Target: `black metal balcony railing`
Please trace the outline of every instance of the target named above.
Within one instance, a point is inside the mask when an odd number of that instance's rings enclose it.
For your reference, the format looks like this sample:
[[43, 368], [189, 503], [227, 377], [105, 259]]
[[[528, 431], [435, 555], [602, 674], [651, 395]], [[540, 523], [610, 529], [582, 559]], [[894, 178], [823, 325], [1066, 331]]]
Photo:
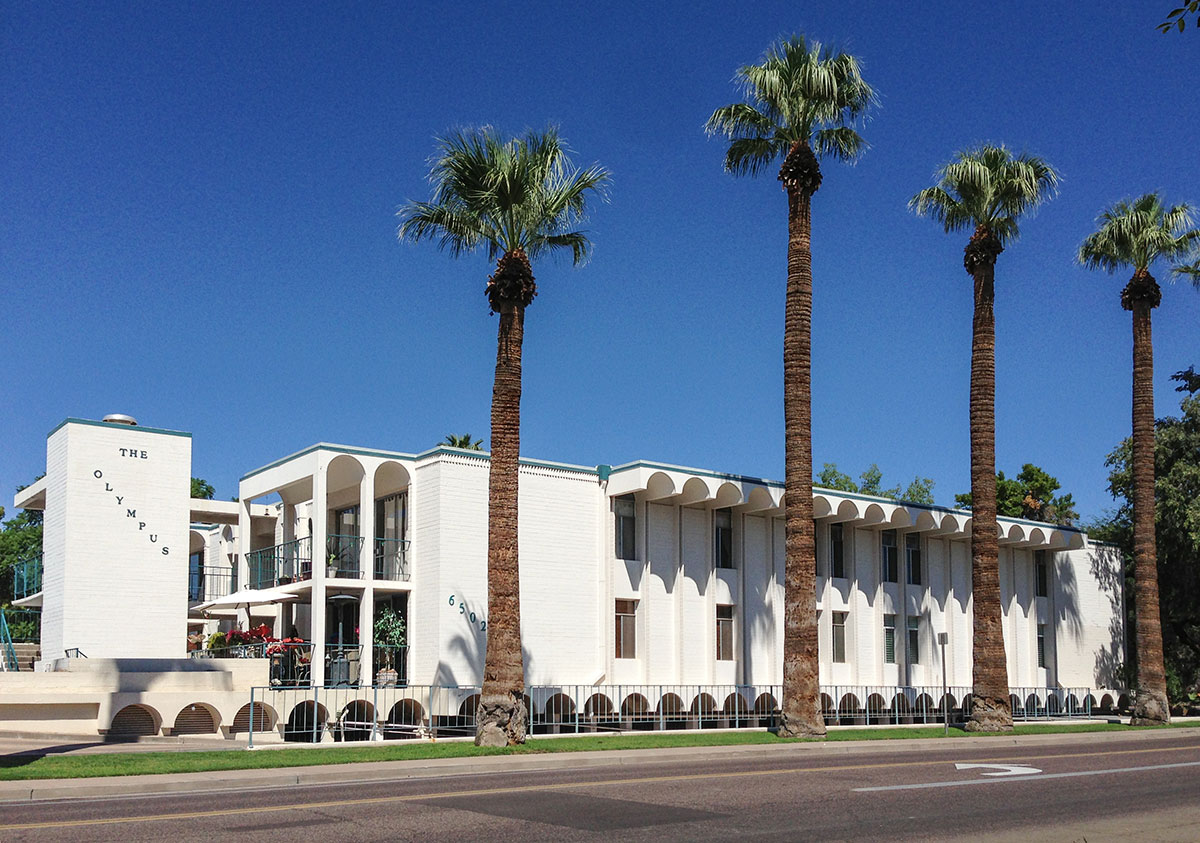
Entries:
[[403, 686], [408, 684], [407, 655], [407, 646], [397, 646], [375, 645], [373, 649], [373, 665], [375, 672], [375, 684], [382, 686]]
[[236, 571], [230, 568], [214, 567], [204, 567], [189, 570], [188, 598], [190, 602], [198, 602], [211, 600], [228, 595], [236, 591]]
[[14, 584], [14, 599], [22, 599], [42, 591], [43, 563], [43, 556], [39, 553], [17, 563], [13, 568]]
[[253, 589], [269, 588], [278, 585], [311, 578], [312, 572], [312, 544], [311, 537], [303, 537], [270, 547], [252, 551], [247, 556], [247, 563], [249, 571], [249, 587]]
[[410, 577], [408, 558], [409, 541], [404, 540], [376, 538], [374, 549], [374, 577], [379, 580], [398, 581], [408, 581]]
[[328, 577], [343, 578], [361, 578], [363, 574], [360, 560], [363, 543], [363, 538], [356, 535], [331, 534], [327, 536], [326, 549], [326, 573]]
[[37, 609], [22, 609], [6, 608], [0, 611], [4, 615], [11, 638], [14, 643], [40, 643], [41, 621], [41, 611]]

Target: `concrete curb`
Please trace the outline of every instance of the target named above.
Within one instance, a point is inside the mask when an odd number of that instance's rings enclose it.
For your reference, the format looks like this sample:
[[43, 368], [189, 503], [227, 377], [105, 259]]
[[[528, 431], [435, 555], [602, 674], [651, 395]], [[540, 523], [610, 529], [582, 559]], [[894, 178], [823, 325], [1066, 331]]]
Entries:
[[1200, 734], [1189, 734], [1189, 730], [1164, 729], [1144, 732], [1111, 732], [942, 739], [886, 740], [675, 748], [651, 750], [612, 750], [401, 761], [363, 762], [286, 768], [73, 779], [49, 779], [0, 782], [0, 804], [75, 798], [95, 798], [157, 794], [211, 792], [357, 782], [372, 783], [396, 780], [519, 771], [524, 772], [640, 765], [678, 761], [697, 763], [743, 757], [749, 760], [793, 758], [802, 763], [825, 757], [870, 754], [877, 756], [928, 752], [953, 753], [965, 758], [981, 750], [1012, 747], [1049, 746], [1060, 744], [1105, 744], [1129, 740], [1150, 741], [1192, 736], [1200, 746]]

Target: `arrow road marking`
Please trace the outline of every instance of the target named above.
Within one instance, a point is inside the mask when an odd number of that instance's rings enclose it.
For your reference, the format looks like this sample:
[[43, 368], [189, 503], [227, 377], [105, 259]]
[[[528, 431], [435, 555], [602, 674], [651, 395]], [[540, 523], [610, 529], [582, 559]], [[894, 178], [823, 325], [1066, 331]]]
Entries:
[[[1178, 763], [1070, 772], [1050, 773], [1041, 773], [1021, 778], [1021, 782], [1115, 774], [1144, 772], [1148, 771], [1200, 767], [1200, 761]], [[1016, 778], [986, 779], [977, 779], [946, 781], [926, 783], [854, 788], [852, 792], [872, 792], [965, 786], [1017, 782]], [[980, 765], [984, 766], [1009, 766], [1007, 765]]]
[[996, 772], [986, 772], [981, 775], [994, 777], [1020, 775], [1028, 775], [1042, 773], [1041, 769], [1025, 765], [970, 763], [955, 763], [956, 770], [980, 768], [996, 770]]

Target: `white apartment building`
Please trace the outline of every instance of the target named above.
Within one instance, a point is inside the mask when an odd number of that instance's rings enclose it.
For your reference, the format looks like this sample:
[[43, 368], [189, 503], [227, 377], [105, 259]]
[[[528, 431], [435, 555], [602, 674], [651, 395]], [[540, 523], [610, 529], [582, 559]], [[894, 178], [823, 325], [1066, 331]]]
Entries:
[[[190, 435], [117, 423], [68, 419], [48, 436], [47, 477], [16, 495], [15, 506], [46, 510], [42, 590], [21, 602], [42, 607], [42, 669], [82, 670], [80, 654], [94, 660], [155, 659], [155, 670], [169, 671], [187, 657], [187, 633], [266, 623], [275, 637], [300, 639], [304, 670], [262, 664], [261, 677], [240, 663], [222, 700], [211, 703], [214, 723], [230, 724], [245, 704], [245, 684], [364, 687], [396, 683], [418, 686], [476, 686], [480, 682], [486, 636], [487, 454], [442, 447], [410, 454], [321, 443], [246, 473], [236, 502], [190, 500]], [[650, 462], [591, 467], [522, 459], [519, 490], [522, 629], [527, 685], [596, 688], [612, 686], [775, 686], [782, 677], [784, 535], [781, 482]], [[971, 685], [970, 512], [815, 489], [821, 685], [941, 688], [943, 634], [947, 685]], [[1010, 686], [1116, 694], [1123, 649], [1121, 566], [1116, 554], [1071, 528], [1001, 517], [1000, 571]], [[393, 653], [376, 647], [372, 629], [384, 606], [404, 617], [407, 646]], [[156, 729], [171, 730], [170, 715], [157, 713]], [[187, 669], [199, 672], [207, 660], [191, 659]], [[210, 672], [232, 660], [207, 659]], [[0, 699], [0, 730], [8, 715]]]

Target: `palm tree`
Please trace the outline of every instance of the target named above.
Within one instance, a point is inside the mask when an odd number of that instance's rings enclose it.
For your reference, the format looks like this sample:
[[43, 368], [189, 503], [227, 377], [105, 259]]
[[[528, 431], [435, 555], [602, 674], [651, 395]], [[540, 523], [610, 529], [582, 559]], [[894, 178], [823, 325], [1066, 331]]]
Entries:
[[470, 432], [460, 436], [453, 434], [448, 434], [440, 444], [449, 447], [462, 449], [480, 451], [482, 450], [482, 439], [473, 439]]
[[972, 714], [965, 728], [972, 731], [1008, 731], [1012, 725], [998, 573], [998, 538], [995, 457], [995, 372], [994, 263], [1006, 244], [1019, 237], [1018, 220], [1055, 194], [1060, 176], [1041, 158], [1023, 154], [1015, 157], [1005, 146], [983, 145], [958, 154], [934, 174], [938, 183], [920, 192], [908, 202], [911, 209], [942, 224], [946, 232], [974, 229], [964, 252], [964, 267], [973, 280], [974, 298], [969, 409], [972, 512], [973, 674]]
[[520, 636], [518, 541], [518, 491], [521, 366], [524, 313], [537, 293], [530, 261], [542, 255], [567, 250], [576, 266], [585, 262], [592, 248], [589, 238], [575, 226], [583, 219], [589, 192], [603, 196], [610, 174], [598, 165], [579, 170], [571, 162], [564, 142], [553, 128], [507, 140], [491, 127], [457, 132], [436, 140], [438, 150], [431, 160], [432, 198], [427, 202], [409, 202], [400, 209], [399, 239], [434, 239], [454, 256], [482, 248], [498, 263], [485, 289], [493, 313], [499, 314], [498, 344], [491, 412], [488, 529], [488, 602], [489, 620], [482, 691], [477, 716], [477, 745], [519, 744], [525, 740], [524, 670]]
[[[1167, 208], [1155, 192], [1134, 199], [1120, 201], [1097, 217], [1097, 230], [1082, 242], [1077, 258], [1085, 267], [1113, 272], [1130, 267], [1134, 274], [1121, 293], [1121, 307], [1132, 312], [1133, 334], [1132, 443], [1132, 488], [1134, 551], [1134, 601], [1136, 613], [1135, 644], [1137, 658], [1136, 695], [1132, 725], [1155, 725], [1169, 722], [1156, 565], [1153, 367], [1151, 312], [1161, 301], [1161, 290], [1148, 269], [1158, 259], [1181, 260], [1200, 239], [1200, 230], [1194, 229], [1192, 210], [1186, 203]], [[1191, 275], [1194, 267], [1180, 266], [1175, 271], [1181, 275]]]
[[812, 302], [810, 201], [822, 182], [818, 155], [853, 162], [867, 146], [854, 127], [877, 98], [861, 75], [859, 59], [796, 35], [771, 45], [759, 65], [744, 66], [736, 71], [735, 82], [743, 89], [744, 101], [718, 108], [706, 122], [707, 132], [730, 138], [723, 166], [734, 175], [759, 175], [779, 157], [783, 159], [777, 175], [788, 198], [788, 272], [785, 305], [784, 347], [785, 473], [785, 620], [782, 708], [779, 733], [785, 736], [823, 736], [826, 731], [819, 703], [818, 652], [815, 598], [815, 544], [812, 490], [811, 397], [811, 328]]

